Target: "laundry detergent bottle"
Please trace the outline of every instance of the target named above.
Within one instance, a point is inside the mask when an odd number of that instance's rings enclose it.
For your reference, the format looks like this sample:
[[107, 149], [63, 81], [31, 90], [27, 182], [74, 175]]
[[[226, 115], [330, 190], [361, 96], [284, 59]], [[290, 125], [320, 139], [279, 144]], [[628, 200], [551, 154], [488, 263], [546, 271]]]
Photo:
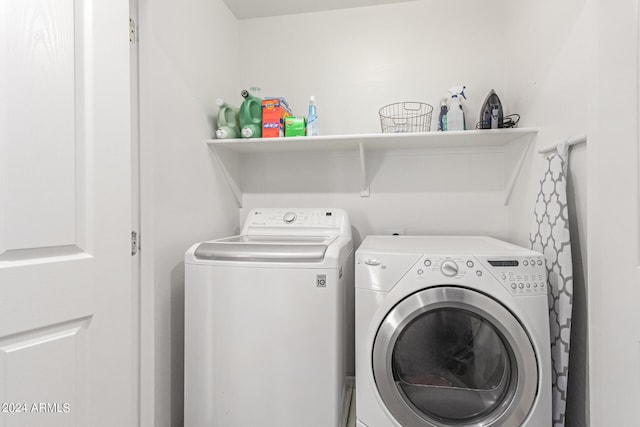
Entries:
[[239, 114], [239, 109], [228, 104], [221, 99], [217, 99], [216, 102], [219, 108], [217, 119], [216, 139], [231, 139], [240, 137]]
[[450, 106], [447, 113], [447, 131], [461, 131], [466, 129], [464, 112], [462, 106], [461, 97], [466, 100], [464, 93], [465, 86], [458, 86], [448, 89], [451, 94], [450, 101]]
[[240, 108], [239, 115], [241, 130], [241, 134], [243, 138], [260, 138], [262, 135], [262, 99], [250, 93], [246, 90], [242, 90], [241, 94], [244, 100]]

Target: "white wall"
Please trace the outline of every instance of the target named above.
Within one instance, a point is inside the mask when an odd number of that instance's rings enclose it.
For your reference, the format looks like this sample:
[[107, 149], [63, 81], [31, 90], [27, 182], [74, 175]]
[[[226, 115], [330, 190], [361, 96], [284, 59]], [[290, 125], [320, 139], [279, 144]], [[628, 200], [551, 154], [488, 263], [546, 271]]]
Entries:
[[372, 153], [368, 155], [367, 171], [371, 176], [370, 197], [360, 197], [359, 158], [355, 155], [342, 154], [272, 155], [245, 159], [245, 172], [241, 186], [246, 189], [241, 221], [251, 208], [284, 206], [301, 207], [341, 207], [348, 211], [354, 230], [354, 238], [356, 247], [366, 235], [399, 233], [404, 234], [472, 234], [483, 233], [506, 238], [507, 210], [503, 205], [504, 174], [502, 153], [471, 152], [464, 155], [445, 151], [437, 154], [418, 151], [399, 151], [391, 153]]
[[[285, 96], [297, 115], [307, 115], [309, 95], [316, 95], [321, 134], [371, 133], [380, 131], [378, 110], [385, 105], [400, 101], [422, 101], [438, 108], [440, 99], [447, 96], [449, 87], [459, 84], [466, 84], [468, 122], [473, 126], [478, 119], [480, 107], [492, 87], [501, 95], [505, 93], [505, 53], [499, 48], [483, 48], [504, 39], [504, 0], [489, 0], [482, 2], [424, 0], [397, 4], [240, 21], [242, 53], [240, 83], [243, 87], [261, 86], [263, 96]], [[434, 129], [438, 111], [434, 111]]]
[[[482, 50], [480, 40], [503, 39], [504, 1], [493, 0], [482, 4], [462, 1], [439, 2], [428, 0], [389, 5], [240, 21], [242, 52], [240, 82], [242, 86], [261, 86], [263, 96], [285, 96], [297, 115], [306, 115], [309, 94], [317, 97], [321, 134], [380, 133], [378, 110], [388, 103], [407, 100], [427, 102], [436, 107], [451, 85], [467, 85], [467, 121], [474, 126], [486, 94], [494, 87], [499, 94], [505, 93], [505, 53], [500, 49]], [[348, 210], [356, 232], [356, 245], [368, 234], [393, 232], [445, 234], [485, 233], [498, 237], [507, 236], [507, 211], [502, 202], [504, 180], [501, 153], [452, 154], [445, 151], [435, 156], [407, 151], [386, 156], [369, 154], [368, 173], [372, 176], [370, 198], [360, 198], [358, 157], [341, 154], [280, 155], [248, 160], [241, 186], [245, 191], [243, 216], [250, 208], [266, 206], [337, 206]], [[267, 36], [283, 41], [282, 50], [249, 50]], [[434, 110], [432, 129], [436, 126], [437, 114]], [[281, 53], [284, 59], [279, 65], [275, 59]]]
[[[622, 0], [608, 1], [590, 0], [595, 6], [597, 19], [592, 31], [597, 38], [592, 47], [597, 60], [595, 66], [596, 82], [591, 99], [589, 161], [589, 193], [588, 210], [589, 216], [590, 342], [590, 366], [592, 426], [638, 426], [638, 404], [640, 400], [640, 311], [637, 306], [640, 299], [640, 212], [639, 76], [639, 38], [640, 20], [638, 0]], [[623, 95], [616, 95], [622, 89]]]
[[[536, 151], [572, 136], [586, 133], [588, 129], [588, 105], [592, 98], [593, 27], [594, 15], [586, 0], [572, 0], [566, 2], [529, 0], [507, 3], [507, 32], [503, 47], [507, 52], [507, 97], [510, 110], [522, 114], [521, 126], [539, 127], [537, 146], [530, 156], [515, 188], [512, 202], [509, 208], [509, 239], [517, 243], [528, 247], [528, 235], [532, 222], [534, 205], [544, 158]], [[588, 426], [587, 348], [587, 146], [577, 146], [571, 149], [568, 180], [572, 246], [574, 266], [574, 313], [572, 327], [568, 406], [566, 426]]]
[[237, 205], [230, 195], [204, 140], [213, 136], [213, 115], [217, 112], [216, 97], [232, 98], [237, 92], [238, 53], [237, 49], [238, 27], [236, 20], [220, 0], [189, 0], [178, 2], [167, 0], [140, 0], [141, 98], [142, 142], [142, 206], [143, 226], [141, 237], [143, 304], [142, 328], [147, 338], [142, 345], [142, 426], [179, 426], [183, 422], [183, 356], [184, 252], [192, 243], [235, 233], [238, 227]]

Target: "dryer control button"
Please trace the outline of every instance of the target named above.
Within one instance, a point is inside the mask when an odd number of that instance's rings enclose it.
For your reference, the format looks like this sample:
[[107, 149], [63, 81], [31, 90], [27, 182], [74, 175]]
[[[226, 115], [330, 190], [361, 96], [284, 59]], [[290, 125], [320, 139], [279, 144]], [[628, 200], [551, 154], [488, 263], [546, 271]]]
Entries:
[[473, 261], [469, 260], [468, 260], [466, 264], [468, 266], [466, 267], [473, 268], [474, 264]]
[[512, 283], [511, 286], [511, 288], [515, 290], [516, 288], [517, 290], [517, 286], [516, 283]]
[[441, 271], [445, 276], [452, 277], [458, 274], [459, 270], [459, 269], [458, 265], [453, 261], [451, 260], [447, 260], [441, 263]]
[[296, 219], [297, 217], [295, 213], [293, 212], [286, 212], [283, 217], [283, 221], [286, 223], [293, 223]]
[[427, 267], [430, 267], [432, 264], [431, 260], [427, 259], [424, 261], [424, 265]]

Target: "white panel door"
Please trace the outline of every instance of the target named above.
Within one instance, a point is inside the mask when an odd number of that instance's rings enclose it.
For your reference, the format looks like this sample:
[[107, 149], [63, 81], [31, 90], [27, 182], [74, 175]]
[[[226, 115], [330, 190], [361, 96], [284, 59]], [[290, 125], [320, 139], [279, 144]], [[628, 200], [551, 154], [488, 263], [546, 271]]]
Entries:
[[130, 248], [131, 196], [128, 0], [0, 0], [0, 406], [0, 426], [80, 426], [133, 426], [135, 389], [132, 324], [133, 318]]
[[589, 321], [591, 427], [635, 427], [639, 425], [638, 408], [640, 401], [640, 248], [639, 208], [640, 204], [639, 149], [639, 109], [638, 31], [639, 25], [638, 0], [595, 1], [596, 7], [594, 32], [597, 41], [594, 67], [595, 85], [593, 89], [588, 147], [588, 203]]

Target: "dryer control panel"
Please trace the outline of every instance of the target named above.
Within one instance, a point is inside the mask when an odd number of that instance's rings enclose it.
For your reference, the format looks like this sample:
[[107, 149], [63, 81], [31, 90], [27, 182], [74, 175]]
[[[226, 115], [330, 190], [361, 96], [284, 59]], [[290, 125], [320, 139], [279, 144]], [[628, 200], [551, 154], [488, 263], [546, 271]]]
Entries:
[[505, 258], [489, 257], [481, 261], [485, 267], [490, 271], [492, 275], [498, 279], [505, 288], [514, 295], [520, 296], [547, 294], [548, 290], [547, 274], [544, 258], [540, 255], [534, 255], [532, 256], [522, 256]]
[[525, 296], [547, 294], [547, 276], [543, 257], [539, 255], [502, 258], [498, 257], [448, 256], [427, 256], [419, 261], [414, 268], [418, 279], [424, 278], [428, 275], [436, 275], [443, 278], [452, 283], [460, 283], [473, 278], [481, 278], [487, 274], [495, 277], [513, 296]]
[[463, 283], [468, 280], [479, 279], [483, 278], [487, 272], [483, 265], [473, 256], [451, 256], [425, 255], [416, 266], [417, 279], [429, 277], [433, 280], [433, 278], [446, 279], [446, 283]]

